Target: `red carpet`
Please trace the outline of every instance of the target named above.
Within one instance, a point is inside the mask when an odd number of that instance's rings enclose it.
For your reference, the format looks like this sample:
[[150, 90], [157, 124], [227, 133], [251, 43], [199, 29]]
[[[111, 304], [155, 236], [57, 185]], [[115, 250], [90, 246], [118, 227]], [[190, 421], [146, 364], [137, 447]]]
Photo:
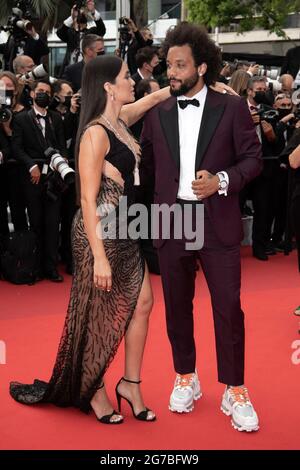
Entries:
[[[195, 308], [195, 325], [198, 357], [197, 366], [204, 394], [192, 413], [187, 415], [172, 414], [168, 409], [168, 400], [174, 378], [170, 349], [165, 330], [164, 309], [160, 277], [152, 276], [155, 304], [151, 320], [143, 371], [143, 390], [146, 404], [157, 412], [158, 420], [154, 423], [141, 423], [133, 418], [128, 407], [124, 403], [126, 420], [121, 426], [106, 426], [98, 423], [92, 414], [87, 416], [75, 409], [60, 409], [51, 405], [25, 406], [15, 403], [8, 394], [9, 381], [14, 380], [29, 383], [35, 378], [49, 380], [63, 324], [68, 301], [70, 277], [66, 276], [65, 283], [58, 285], [45, 281], [33, 286], [16, 286], [0, 281], [0, 340], [6, 344], [6, 364], [0, 364], [0, 449], [179, 449], [300, 449], [299, 431], [300, 417], [300, 365], [292, 363], [292, 353], [300, 363], [299, 319], [291, 313], [300, 302], [299, 276], [295, 251], [288, 257], [278, 254], [265, 263], [253, 259], [248, 248], [243, 248], [243, 267], [242, 300], [246, 323], [246, 383], [260, 418], [261, 428], [257, 433], [240, 433], [231, 428], [230, 419], [221, 413], [219, 408], [223, 385], [217, 382], [215, 351], [212, 319], [209, 296], [202, 274], [198, 275]], [[122, 346], [107, 375], [107, 388], [114, 404], [113, 387], [122, 374], [123, 352]], [[292, 343], [298, 341], [298, 354], [292, 348]]]

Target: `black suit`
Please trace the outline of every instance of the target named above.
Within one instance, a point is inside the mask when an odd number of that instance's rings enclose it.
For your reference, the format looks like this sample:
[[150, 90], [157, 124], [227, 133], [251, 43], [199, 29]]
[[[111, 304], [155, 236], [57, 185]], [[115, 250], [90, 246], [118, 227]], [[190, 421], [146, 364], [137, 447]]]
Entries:
[[60, 75], [62, 75], [65, 69], [70, 63], [71, 55], [75, 49], [80, 49], [80, 43], [81, 35], [83, 36], [87, 34], [95, 34], [101, 37], [105, 36], [106, 29], [105, 25], [101, 17], [99, 20], [95, 21], [95, 26], [87, 28], [82, 31], [78, 31], [73, 28], [75, 27], [69, 27], [64, 24], [59, 28], [57, 30], [56, 34], [61, 40], [67, 44], [67, 48], [62, 67], [61, 68]]
[[[41, 58], [49, 53], [49, 49], [46, 43], [40, 38], [36, 40], [29, 36], [26, 39], [23, 50], [24, 55], [30, 56], [33, 60], [36, 65], [40, 64]], [[0, 51], [4, 56], [5, 66], [4, 70], [9, 70], [13, 72], [13, 61], [16, 56], [18, 51], [18, 47], [12, 35], [11, 35], [5, 44], [0, 44]]]
[[70, 65], [65, 69], [62, 79], [69, 81], [72, 85], [73, 89], [75, 93], [81, 88], [82, 76], [83, 71], [84, 67], [84, 61], [80, 61], [80, 62]]
[[284, 59], [283, 64], [281, 70], [281, 75], [284, 74], [290, 74], [295, 78], [300, 68], [300, 46], [298, 46], [288, 50]]
[[0, 127], [0, 152], [2, 152], [2, 156], [3, 160], [2, 164], [0, 164], [0, 235], [3, 235], [9, 233], [8, 224], [8, 218], [7, 211], [8, 197], [9, 193], [7, 181], [7, 169], [6, 162], [10, 155], [10, 149], [2, 127]]
[[22, 182], [26, 199], [30, 224], [32, 230], [37, 234], [40, 258], [40, 271], [44, 269], [46, 273], [51, 273], [56, 267], [58, 255], [59, 227], [61, 199], [59, 195], [56, 200], [52, 200], [46, 193], [45, 176], [41, 174], [41, 178], [38, 184], [33, 184], [31, 181], [30, 169], [36, 162], [36, 160], [43, 160], [38, 165], [41, 172], [43, 168], [43, 161], [47, 161], [44, 155], [44, 150], [50, 145], [58, 149], [64, 157], [67, 155], [65, 147], [65, 140], [62, 120], [58, 113], [48, 110], [46, 122], [45, 139], [43, 136], [42, 131], [38, 126], [35, 116], [34, 110], [20, 112], [15, 118], [13, 124], [13, 135], [12, 142], [15, 158], [19, 160], [23, 163], [23, 175]]

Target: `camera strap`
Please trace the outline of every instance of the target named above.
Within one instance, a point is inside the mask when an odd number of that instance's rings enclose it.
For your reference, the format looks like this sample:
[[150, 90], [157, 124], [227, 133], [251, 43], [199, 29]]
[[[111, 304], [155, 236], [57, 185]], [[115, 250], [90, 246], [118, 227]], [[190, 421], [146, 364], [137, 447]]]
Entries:
[[[40, 145], [43, 150], [43, 152], [49, 147], [57, 147], [57, 142], [55, 134], [55, 131], [50, 113], [48, 111], [46, 116], [45, 117], [45, 137], [44, 135], [42, 126], [33, 109], [32, 109], [28, 111], [28, 115], [30, 118], [33, 124], [35, 129], [38, 128], [39, 132], [36, 132], [37, 137], [38, 135], [38, 140]], [[49, 141], [49, 136], [47, 131], [50, 131], [51, 135], [51, 139]], [[49, 126], [46, 125], [49, 124]]]

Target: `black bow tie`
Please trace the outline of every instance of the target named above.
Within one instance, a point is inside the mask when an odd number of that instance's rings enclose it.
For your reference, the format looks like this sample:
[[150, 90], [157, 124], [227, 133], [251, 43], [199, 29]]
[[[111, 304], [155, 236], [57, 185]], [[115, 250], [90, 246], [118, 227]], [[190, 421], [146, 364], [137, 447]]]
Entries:
[[36, 114], [36, 116], [38, 120], [42, 119], [46, 119], [46, 117], [47, 115]]
[[199, 107], [200, 105], [199, 101], [197, 99], [187, 100], [189, 99], [185, 99], [183, 100], [178, 100], [178, 103], [181, 109], [185, 109], [190, 104], [194, 106]]

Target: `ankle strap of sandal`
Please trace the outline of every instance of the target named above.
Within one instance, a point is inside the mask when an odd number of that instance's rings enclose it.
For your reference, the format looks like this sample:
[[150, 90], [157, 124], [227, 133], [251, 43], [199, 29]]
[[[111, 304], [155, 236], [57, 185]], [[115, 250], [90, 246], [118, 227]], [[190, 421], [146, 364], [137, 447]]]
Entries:
[[136, 384], [140, 384], [141, 382], [141, 380], [137, 381], [130, 380], [125, 378], [126, 377], [121, 378], [126, 382]]

